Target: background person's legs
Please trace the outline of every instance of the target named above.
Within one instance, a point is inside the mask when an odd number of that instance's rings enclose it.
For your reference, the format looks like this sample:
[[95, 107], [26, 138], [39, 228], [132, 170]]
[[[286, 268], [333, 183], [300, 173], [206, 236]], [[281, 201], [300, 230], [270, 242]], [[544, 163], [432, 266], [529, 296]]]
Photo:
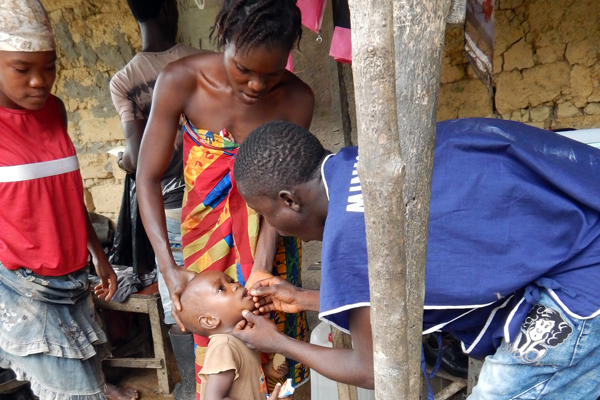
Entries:
[[[176, 324], [172, 316], [171, 311], [172, 304], [168, 290], [163, 277], [157, 268], [158, 285], [165, 317], [164, 321], [167, 326], [170, 326], [169, 335], [177, 365], [181, 378], [181, 382], [175, 385], [174, 396], [176, 400], [196, 400], [195, 370], [194, 361], [195, 357], [194, 352], [194, 343], [192, 334], [182, 332]], [[179, 267], [184, 268], [183, 251], [181, 241], [181, 209], [174, 210], [165, 210], [168, 236], [174, 260]]]

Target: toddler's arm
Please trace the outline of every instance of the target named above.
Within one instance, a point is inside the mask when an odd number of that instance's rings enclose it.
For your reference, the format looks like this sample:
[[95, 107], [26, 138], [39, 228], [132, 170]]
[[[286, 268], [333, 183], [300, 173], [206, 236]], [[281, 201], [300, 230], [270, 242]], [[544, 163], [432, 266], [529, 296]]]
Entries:
[[[234, 381], [235, 376], [235, 372], [233, 369], [215, 374], [211, 374], [207, 376], [206, 386], [204, 396], [204, 400], [235, 400], [228, 396], [229, 392]], [[242, 399], [234, 399], [237, 400], [244, 400]]]

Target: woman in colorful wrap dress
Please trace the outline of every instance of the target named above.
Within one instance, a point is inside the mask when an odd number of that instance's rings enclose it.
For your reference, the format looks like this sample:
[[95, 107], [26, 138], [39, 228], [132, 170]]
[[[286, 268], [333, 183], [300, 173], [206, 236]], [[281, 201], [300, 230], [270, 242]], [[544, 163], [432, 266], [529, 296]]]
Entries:
[[[248, 285], [275, 273], [296, 285], [300, 285], [300, 241], [294, 238], [281, 238], [273, 228], [248, 207], [237, 191], [231, 172], [237, 147], [253, 129], [268, 121], [286, 120], [308, 128], [311, 123], [315, 96], [307, 85], [286, 69], [289, 53], [301, 34], [301, 15], [294, 0], [226, 0], [218, 15], [212, 31], [221, 53], [204, 53], [182, 59], [169, 65], [161, 74], [156, 84], [152, 108], [141, 146], [137, 174], [138, 196], [142, 218], [157, 257], [158, 266], [164, 277], [174, 305], [171, 313], [182, 328], [176, 312], [181, 309], [180, 295], [195, 273], [217, 269]], [[160, 180], [169, 160], [179, 124], [183, 125], [184, 170], [186, 186], [182, 209], [182, 237], [185, 271], [177, 267], [171, 255], [163, 211]], [[272, 316], [283, 332], [301, 340], [306, 340], [306, 317], [279, 313]], [[289, 376], [297, 384], [306, 380], [308, 372], [305, 366], [288, 361]], [[195, 337], [197, 372], [201, 369], [207, 338]]]

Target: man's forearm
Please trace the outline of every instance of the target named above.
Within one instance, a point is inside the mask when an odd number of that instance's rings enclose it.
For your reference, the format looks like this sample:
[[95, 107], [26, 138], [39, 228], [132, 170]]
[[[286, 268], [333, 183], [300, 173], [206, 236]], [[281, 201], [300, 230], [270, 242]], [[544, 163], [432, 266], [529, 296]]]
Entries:
[[297, 303], [300, 309], [304, 311], [313, 311], [318, 312], [320, 307], [320, 292], [315, 290], [299, 289], [298, 294], [296, 298]]
[[372, 368], [365, 368], [365, 360], [361, 360], [359, 352], [353, 349], [334, 349], [303, 342], [281, 335], [281, 340], [276, 347], [279, 347], [278, 353], [304, 364], [331, 380], [369, 389], [373, 389], [374, 379], [372, 372]]

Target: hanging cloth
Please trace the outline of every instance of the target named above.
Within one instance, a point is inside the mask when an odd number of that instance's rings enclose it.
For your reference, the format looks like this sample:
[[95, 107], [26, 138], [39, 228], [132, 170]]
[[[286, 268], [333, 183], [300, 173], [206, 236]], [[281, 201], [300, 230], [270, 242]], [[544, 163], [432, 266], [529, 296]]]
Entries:
[[334, 24], [335, 26], [329, 55], [339, 62], [351, 64], [352, 59], [350, 13], [348, 4], [348, 0], [339, 0], [335, 12]]
[[327, 2], [326, 0], [297, 0], [296, 4], [301, 11], [302, 19], [302, 24], [311, 30], [317, 33], [321, 30], [323, 19], [324, 12]]
[[494, 37], [494, 16], [495, 0], [467, 0], [467, 9], [465, 23], [465, 47], [467, 57], [476, 74], [485, 85], [490, 89], [492, 88], [493, 66], [492, 68]]

